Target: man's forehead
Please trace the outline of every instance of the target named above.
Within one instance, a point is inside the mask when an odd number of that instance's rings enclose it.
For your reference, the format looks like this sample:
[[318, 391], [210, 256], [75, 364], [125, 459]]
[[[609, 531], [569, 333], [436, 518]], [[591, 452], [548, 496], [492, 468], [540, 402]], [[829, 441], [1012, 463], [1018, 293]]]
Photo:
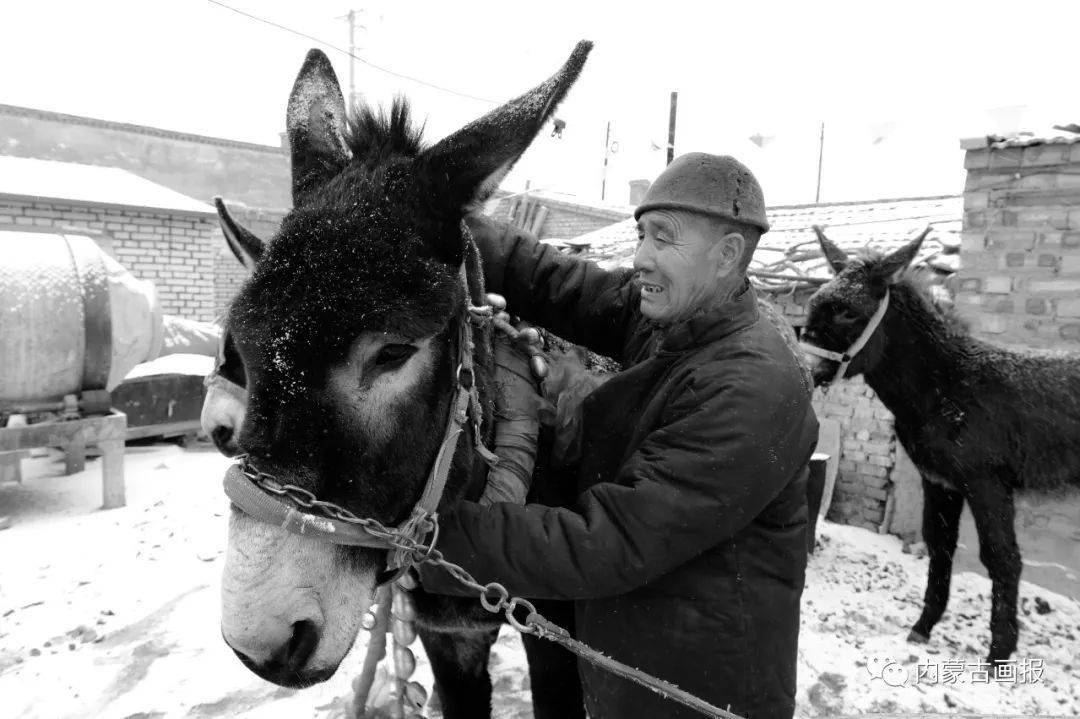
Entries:
[[641, 215], [637, 222], [637, 226], [639, 230], [643, 230], [651, 228], [674, 228], [678, 227], [680, 223], [678, 218], [675, 213], [667, 210], [651, 210]]

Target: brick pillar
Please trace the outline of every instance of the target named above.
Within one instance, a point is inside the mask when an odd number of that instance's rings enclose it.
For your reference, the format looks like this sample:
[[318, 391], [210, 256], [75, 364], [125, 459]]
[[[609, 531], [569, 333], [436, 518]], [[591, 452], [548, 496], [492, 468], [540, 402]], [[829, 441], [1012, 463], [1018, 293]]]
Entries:
[[1047, 143], [1036, 140], [989, 142], [986, 137], [962, 141], [967, 172], [957, 306], [979, 336], [1007, 345], [1029, 347], [1051, 347], [1080, 350], [1080, 143], [1066, 138]]

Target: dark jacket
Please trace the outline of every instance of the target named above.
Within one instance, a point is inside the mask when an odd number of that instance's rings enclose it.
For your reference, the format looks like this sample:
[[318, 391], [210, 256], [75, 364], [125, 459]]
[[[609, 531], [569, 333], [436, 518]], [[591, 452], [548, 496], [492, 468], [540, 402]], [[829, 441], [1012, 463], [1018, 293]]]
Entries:
[[[471, 222], [482, 255], [489, 289], [506, 296], [511, 311], [574, 342], [622, 361], [624, 369], [585, 399], [581, 461], [576, 474], [579, 496], [572, 508], [503, 504], [485, 507], [466, 502], [442, 517], [439, 549], [482, 582], [501, 581], [513, 595], [575, 600], [577, 637], [594, 648], [748, 718], [790, 717], [794, 712], [800, 600], [806, 563], [806, 469], [817, 439], [817, 424], [797, 361], [775, 328], [759, 316], [754, 289], [749, 286], [722, 308], [661, 332], [639, 315], [639, 291], [628, 269], [609, 272], [486, 219]], [[581, 669], [588, 710], [593, 719], [616, 719], [700, 716], [633, 684], [582, 662]], [[423, 571], [425, 589], [454, 591], [453, 582], [439, 571]]]

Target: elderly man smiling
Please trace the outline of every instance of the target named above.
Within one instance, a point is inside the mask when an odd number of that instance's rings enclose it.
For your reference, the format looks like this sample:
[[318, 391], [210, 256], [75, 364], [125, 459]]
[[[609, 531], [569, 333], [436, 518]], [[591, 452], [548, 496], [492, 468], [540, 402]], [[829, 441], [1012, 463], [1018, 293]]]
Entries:
[[[795, 701], [799, 609], [806, 562], [807, 467], [816, 442], [817, 424], [798, 360], [772, 322], [762, 316], [745, 272], [759, 237], [768, 229], [761, 187], [748, 169], [733, 158], [694, 153], [678, 157], [658, 178], [635, 213], [640, 241], [632, 270], [604, 271], [595, 264], [562, 254], [519, 231], [481, 219], [473, 221], [489, 288], [505, 295], [515, 313], [566, 338], [621, 361], [624, 369], [584, 400], [581, 457], [574, 473], [578, 497], [573, 507], [465, 503], [443, 517], [439, 549], [483, 582], [498, 581], [520, 596], [574, 600], [577, 637], [602, 652], [746, 717], [792, 717]], [[580, 665], [587, 709], [592, 719], [691, 717], [696, 713], [589, 664]], [[461, 591], [441, 570], [424, 569], [422, 579], [427, 591]]]

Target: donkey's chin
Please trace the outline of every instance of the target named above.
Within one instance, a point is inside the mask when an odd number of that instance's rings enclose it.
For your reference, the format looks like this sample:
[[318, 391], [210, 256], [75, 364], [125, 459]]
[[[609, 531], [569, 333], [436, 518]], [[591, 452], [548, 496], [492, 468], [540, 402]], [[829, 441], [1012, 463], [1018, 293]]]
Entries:
[[260, 523], [234, 510], [230, 520], [229, 539], [222, 585], [222, 610], [221, 625], [223, 637], [245, 666], [262, 678], [279, 685], [294, 688], [309, 686], [330, 678], [351, 649], [359, 633], [361, 618], [372, 602], [375, 586], [378, 552], [371, 552], [371, 561], [344, 548], [286, 532], [278, 527]]

